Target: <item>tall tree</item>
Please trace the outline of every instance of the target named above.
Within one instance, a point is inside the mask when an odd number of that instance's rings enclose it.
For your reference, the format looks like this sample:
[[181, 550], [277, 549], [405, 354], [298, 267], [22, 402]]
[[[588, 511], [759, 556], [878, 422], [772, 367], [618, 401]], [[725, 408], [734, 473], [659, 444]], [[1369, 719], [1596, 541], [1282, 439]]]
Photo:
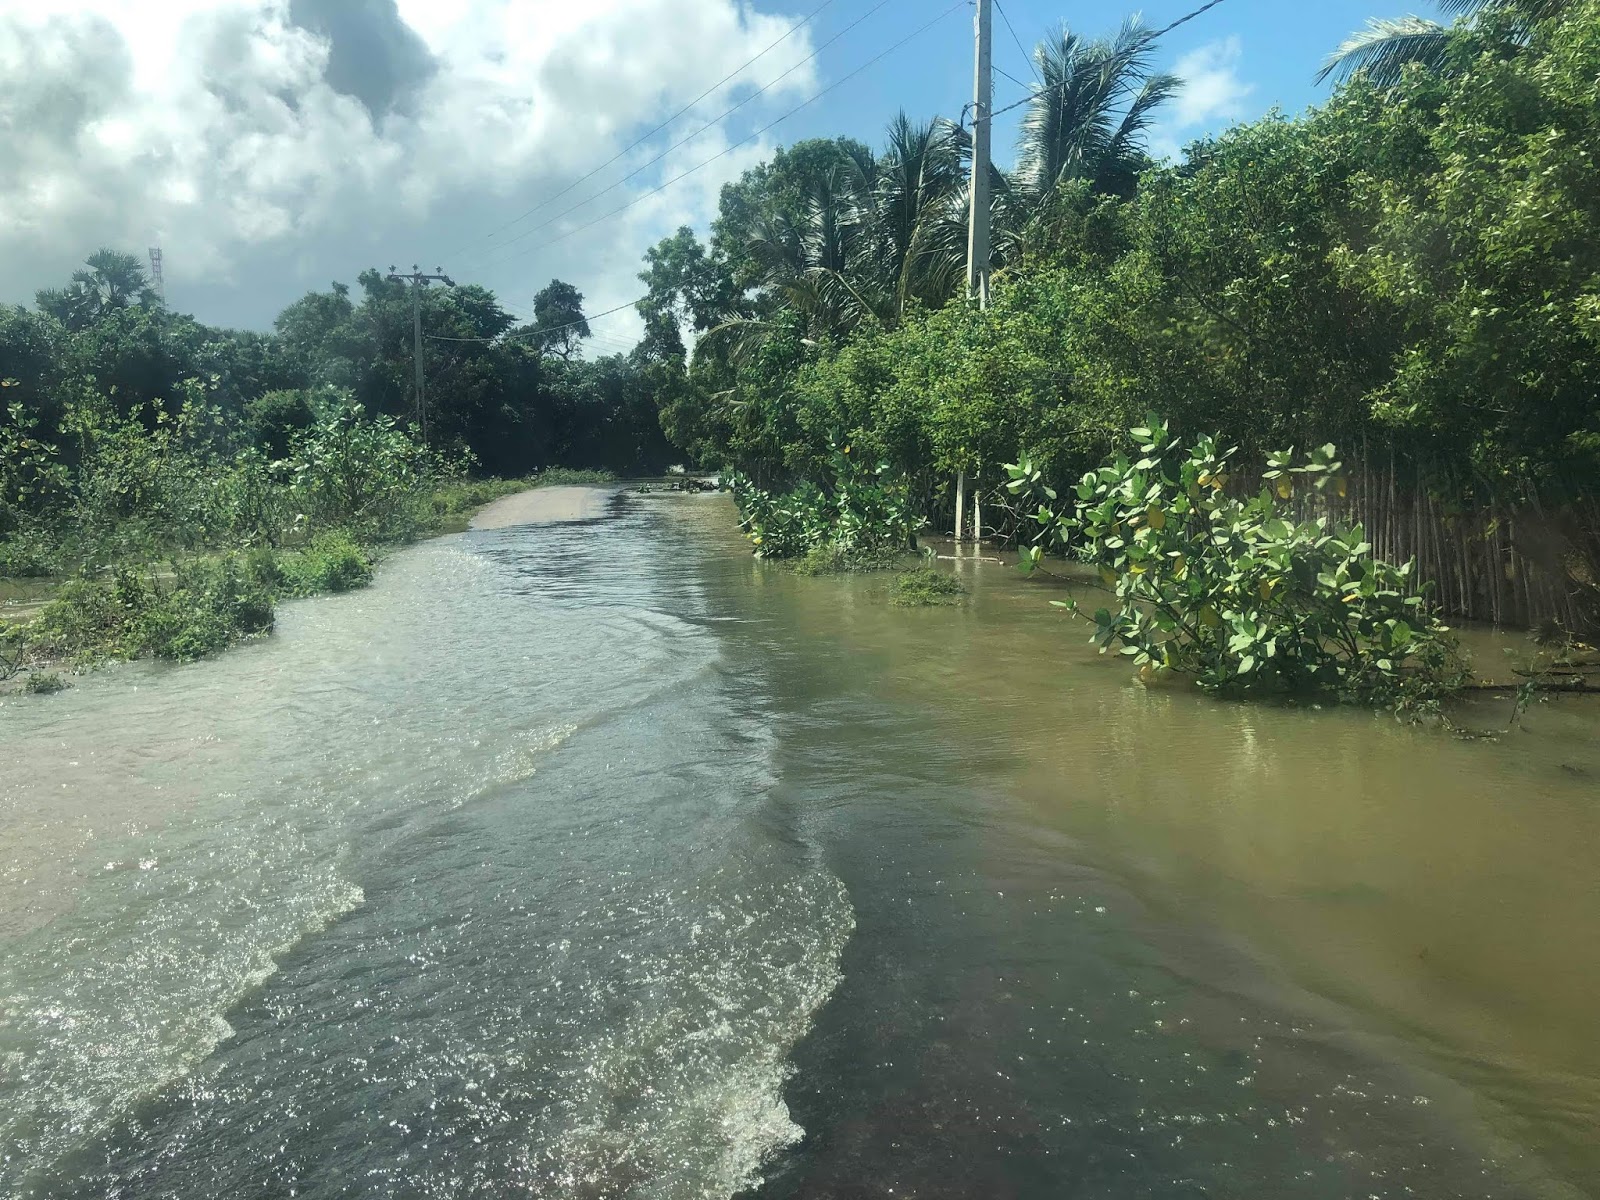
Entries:
[[[682, 334], [685, 327], [697, 334], [704, 333], [738, 309], [735, 284], [725, 256], [709, 252], [690, 227], [684, 226], [645, 252], [646, 269], [637, 276], [647, 287], [647, 295], [636, 305], [647, 329], [641, 348], [644, 357], [654, 361], [682, 360], [687, 357]], [[722, 192], [725, 211], [733, 184]]]
[[580, 349], [582, 341], [592, 335], [583, 310], [584, 295], [572, 285], [555, 278], [536, 295], [534, 302], [534, 322], [530, 328], [535, 335], [532, 339], [544, 354], [557, 356], [569, 362]]
[[1153, 71], [1154, 42], [1150, 30], [1132, 18], [1112, 38], [1090, 41], [1064, 28], [1057, 37], [1039, 45], [1035, 58], [1043, 85], [1028, 106], [1019, 138], [1019, 162], [1012, 186], [1032, 208], [1045, 204], [1058, 186], [1069, 180], [1087, 180], [1095, 190], [1125, 196], [1132, 194], [1137, 175], [1148, 163], [1143, 141], [1155, 112], [1183, 86], [1177, 76]]
[[159, 306], [159, 299], [139, 259], [132, 255], [102, 248], [86, 259], [86, 268], [75, 271], [67, 288], [41, 290], [36, 297], [37, 306], [75, 330], [100, 320], [112, 312], [133, 307], [153, 309]]

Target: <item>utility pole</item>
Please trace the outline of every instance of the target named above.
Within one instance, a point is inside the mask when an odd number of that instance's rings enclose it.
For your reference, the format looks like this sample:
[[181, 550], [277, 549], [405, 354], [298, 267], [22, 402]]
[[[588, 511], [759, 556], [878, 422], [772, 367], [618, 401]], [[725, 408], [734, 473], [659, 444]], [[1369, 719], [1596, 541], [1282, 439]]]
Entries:
[[[991, 257], [991, 160], [993, 89], [992, 66], [992, 0], [976, 0], [975, 29], [975, 93], [973, 107], [973, 146], [970, 197], [968, 267], [968, 293], [982, 309], [988, 306]], [[956, 539], [958, 546], [965, 538], [965, 471], [964, 466], [958, 473], [956, 495]], [[981, 495], [974, 493], [974, 541], [981, 539]]]
[[968, 293], [984, 308], [988, 306], [991, 257], [991, 160], [993, 89], [992, 64], [992, 0], [976, 0], [975, 37], [976, 44], [975, 95], [973, 106], [973, 142], [968, 263]]
[[423, 274], [414, 263], [413, 272], [408, 274], [398, 274], [392, 264], [387, 280], [410, 283], [412, 292], [416, 406], [423, 443], [428, 445], [429, 437], [428, 413], [426, 403], [425, 374], [420, 296], [421, 290], [431, 282], [442, 282], [453, 289], [456, 285], [439, 267], [436, 274]]

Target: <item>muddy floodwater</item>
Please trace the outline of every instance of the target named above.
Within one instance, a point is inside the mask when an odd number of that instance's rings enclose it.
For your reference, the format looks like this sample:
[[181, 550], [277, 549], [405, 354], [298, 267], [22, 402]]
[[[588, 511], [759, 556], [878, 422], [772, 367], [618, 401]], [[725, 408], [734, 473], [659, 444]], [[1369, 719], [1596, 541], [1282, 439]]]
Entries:
[[1056, 585], [964, 563], [965, 603], [933, 611], [890, 608], [885, 578], [808, 579], [749, 558], [725, 498], [618, 493], [595, 519], [470, 531], [397, 554], [367, 591], [286, 605], [276, 635], [196, 666], [133, 665], [83, 678], [67, 693], [0, 704], [0, 1197], [40, 1197], [791, 1197], [1200, 1198], [1570, 1198], [1600, 1196], [1600, 704], [1580, 698], [1535, 708], [1522, 730], [1496, 743], [1466, 742], [1364, 713], [1233, 705], [1136, 684], [1047, 601]]

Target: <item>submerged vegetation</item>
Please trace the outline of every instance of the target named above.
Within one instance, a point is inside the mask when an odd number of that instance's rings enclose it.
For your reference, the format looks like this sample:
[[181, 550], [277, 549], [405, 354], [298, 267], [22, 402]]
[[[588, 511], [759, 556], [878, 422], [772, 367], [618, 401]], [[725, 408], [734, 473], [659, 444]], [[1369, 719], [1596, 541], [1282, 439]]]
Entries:
[[429, 451], [389, 418], [373, 418], [354, 405], [341, 406], [290, 438], [285, 458], [273, 461], [249, 450], [229, 457], [207, 436], [218, 414], [194, 404], [168, 422], [162, 409], [154, 433], [109, 420], [78, 448], [76, 472], [57, 472], [60, 511], [31, 526], [29, 566], [50, 565], [65, 574], [55, 597], [26, 625], [3, 628], [7, 660], [17, 668], [30, 663], [65, 661], [77, 665], [147, 656], [190, 661], [271, 629], [276, 600], [359, 588], [369, 582], [380, 550], [430, 531], [450, 515], [523, 485], [513, 481], [474, 482], [461, 479], [465, 464]]
[[898, 607], [928, 607], [955, 604], [966, 589], [954, 576], [927, 567], [897, 575], [891, 595], [891, 603]]
[[[1412, 562], [1398, 567], [1376, 558], [1364, 530], [1318, 510], [1324, 496], [1347, 486], [1332, 444], [1298, 458], [1292, 451], [1270, 456], [1259, 493], [1243, 497], [1228, 484], [1239, 471], [1235, 451], [1206, 436], [1185, 452], [1163, 423], [1153, 419], [1132, 431], [1136, 461], [1123, 453], [1084, 477], [1072, 491], [1076, 503], [1069, 511], [1057, 508], [1057, 495], [1029, 462], [1010, 466], [1011, 490], [1037, 501], [1038, 544], [1024, 551], [1023, 567], [1037, 570], [1045, 544], [1079, 542], [1118, 603], [1093, 612], [1094, 643], [1129, 656], [1147, 680], [1170, 674], [1192, 677], [1201, 687], [1217, 693], [1315, 695], [1414, 709], [1436, 703], [1466, 682], [1456, 641], [1432, 612]], [[1056, 602], [1077, 612], [1077, 603]]]
[[815, 573], [833, 563], [831, 570], [868, 569], [915, 549], [917, 531], [923, 522], [912, 503], [907, 481], [884, 462], [868, 465], [847, 446], [832, 450], [817, 481], [807, 480], [791, 490], [775, 494], [756, 485], [750, 478], [736, 473], [729, 481], [745, 529], [758, 557], [778, 559], [802, 558]]
[[554, 486], [599, 485], [614, 482], [616, 478], [615, 473], [608, 470], [578, 469], [562, 467], [552, 467], [539, 473], [531, 482], [536, 486]]

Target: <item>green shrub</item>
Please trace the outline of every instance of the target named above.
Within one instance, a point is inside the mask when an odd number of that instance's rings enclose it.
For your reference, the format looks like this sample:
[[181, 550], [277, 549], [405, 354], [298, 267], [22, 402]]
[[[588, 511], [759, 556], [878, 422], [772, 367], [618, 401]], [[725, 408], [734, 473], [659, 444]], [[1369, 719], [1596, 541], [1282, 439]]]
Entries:
[[246, 435], [271, 459], [282, 459], [288, 456], [292, 439], [316, 423], [316, 407], [309, 392], [298, 389], [271, 390], [247, 402], [244, 407], [243, 422]]
[[552, 467], [538, 473], [534, 480], [534, 486], [560, 486], [601, 485], [614, 482], [616, 478], [615, 474], [608, 470], [575, 469], [562, 467]]
[[60, 673], [50, 672], [38, 672], [28, 676], [23, 685], [23, 690], [30, 694], [41, 695], [54, 694], [67, 689], [69, 685]]
[[85, 662], [151, 656], [187, 662], [215, 652], [245, 638], [270, 631], [274, 620], [272, 595], [243, 560], [233, 555], [216, 560], [197, 560], [177, 566], [169, 580], [122, 570], [108, 580], [76, 579], [65, 586], [59, 596], [44, 608], [27, 631], [32, 651], [49, 657]]
[[377, 543], [403, 541], [428, 526], [424, 490], [436, 466], [426, 447], [401, 430], [391, 418], [370, 416], [357, 404], [334, 413], [294, 439], [290, 459], [294, 494], [311, 529], [347, 528], [363, 541]]
[[907, 555], [905, 549], [886, 546], [872, 547], [847, 547], [837, 542], [829, 541], [812, 547], [801, 557], [793, 561], [793, 570], [802, 575], [815, 576], [888, 570], [897, 567]]
[[801, 558], [820, 547], [832, 546], [843, 556], [869, 556], [913, 550], [922, 521], [911, 502], [909, 482], [884, 463], [868, 466], [851, 457], [849, 447], [832, 451], [824, 487], [808, 480], [787, 494], [772, 494], [740, 474], [730, 477], [730, 486], [741, 513], [741, 523], [760, 558]]
[[961, 582], [952, 575], [929, 568], [921, 568], [898, 575], [891, 597], [891, 604], [902, 607], [928, 607], [954, 604], [965, 591]]
[[133, 631], [153, 602], [149, 581], [129, 571], [119, 571], [110, 579], [74, 579], [65, 584], [55, 599], [44, 608], [27, 628], [30, 651], [48, 658], [60, 658], [84, 661], [133, 658], [140, 652]]
[[23, 667], [28, 653], [28, 638], [25, 626], [0, 620], [0, 682], [14, 677]]
[[34, 525], [15, 530], [0, 540], [0, 578], [39, 578], [59, 573], [62, 565], [59, 542], [44, 529]]
[[[1119, 455], [1077, 485], [1075, 514], [1057, 512], [1055, 493], [1028, 462], [1009, 467], [1012, 493], [1037, 498], [1041, 542], [1083, 542], [1118, 603], [1095, 612], [1093, 641], [1105, 652], [1115, 647], [1134, 660], [1147, 680], [1166, 672], [1191, 676], [1207, 690], [1236, 693], [1323, 693], [1353, 702], [1408, 706], [1433, 703], [1465, 682], [1457, 642], [1429, 611], [1411, 564], [1398, 567], [1375, 558], [1362, 530], [1325, 515], [1297, 521], [1286, 506], [1298, 490], [1314, 498], [1342, 485], [1333, 445], [1324, 446], [1302, 460], [1289, 453], [1271, 456], [1261, 494], [1241, 500], [1227, 491], [1233, 452], [1204, 437], [1186, 454], [1155, 419], [1132, 431], [1140, 458]], [[1023, 568], [1037, 569], [1045, 546], [1037, 544], [1024, 553]]]
[[247, 637], [269, 632], [274, 625], [273, 596], [244, 572], [239, 558], [230, 555], [215, 561], [201, 560], [179, 567], [171, 590], [152, 587], [153, 600], [136, 626], [136, 652], [181, 662], [192, 661], [223, 649]]
[[346, 531], [338, 530], [319, 535], [306, 549], [278, 556], [275, 563], [278, 580], [275, 590], [281, 595], [306, 596], [324, 592], [344, 592], [363, 587], [371, 582], [374, 566], [372, 558]]

